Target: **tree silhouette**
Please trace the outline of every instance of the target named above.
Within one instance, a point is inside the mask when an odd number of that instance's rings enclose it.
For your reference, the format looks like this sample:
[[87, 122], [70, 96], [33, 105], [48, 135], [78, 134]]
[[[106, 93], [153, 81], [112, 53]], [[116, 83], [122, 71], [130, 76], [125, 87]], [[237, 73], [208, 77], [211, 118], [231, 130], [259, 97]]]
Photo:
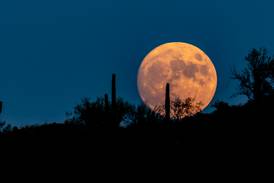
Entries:
[[88, 126], [89, 127], [97, 128], [105, 126], [104, 123], [105, 119], [105, 112], [104, 99], [100, 98], [97, 98], [96, 101], [92, 102], [87, 98], [83, 98], [85, 99], [82, 99], [81, 103], [77, 105], [74, 109], [73, 119], [70, 121], [76, 121], [80, 123], [82, 123]]
[[[84, 124], [90, 128], [118, 128], [121, 122], [125, 115], [134, 113], [135, 109], [133, 105], [132, 105], [120, 98], [117, 99], [116, 104], [115, 111], [113, 111], [113, 108], [109, 108], [108, 105], [108, 98], [106, 94], [104, 97], [98, 97], [95, 101], [91, 101], [87, 98], [82, 99], [81, 103], [77, 105], [74, 109], [73, 115], [72, 119], [69, 120], [69, 122], [76, 122]], [[115, 118], [113, 118], [113, 115], [115, 115]]]
[[273, 93], [273, 67], [274, 58], [267, 55], [267, 50], [265, 49], [253, 49], [246, 57], [245, 59], [247, 63], [247, 67], [243, 69], [240, 73], [234, 69], [232, 75], [233, 75], [233, 79], [238, 80], [240, 83], [240, 91], [236, 94], [239, 95], [243, 95], [247, 96], [249, 100], [252, 100], [259, 103], [264, 96], [267, 96]]
[[171, 110], [172, 108], [172, 115], [175, 120], [182, 120], [183, 118], [192, 116], [197, 113], [201, 111], [202, 102], [195, 102], [195, 99], [189, 97], [184, 100], [182, 100], [178, 97], [177, 96], [173, 102], [172, 100]]
[[[145, 105], [146, 104], [141, 104], [135, 108], [135, 111], [130, 115], [131, 119], [131, 124], [128, 126], [131, 128], [157, 128], [161, 125], [164, 120], [164, 118], [156, 111], [158, 110], [152, 110]], [[164, 108], [161, 108], [161, 112], [164, 112], [163, 109]]]
[[[202, 102], [195, 102], [195, 99], [189, 97], [184, 100], [180, 99], [179, 97], [175, 97], [175, 99], [170, 102], [170, 118], [174, 120], [182, 120], [183, 118], [192, 116], [201, 111]], [[163, 106], [159, 105], [154, 108], [155, 109], [153, 110], [159, 114], [164, 115], [165, 113], [165, 106]]]

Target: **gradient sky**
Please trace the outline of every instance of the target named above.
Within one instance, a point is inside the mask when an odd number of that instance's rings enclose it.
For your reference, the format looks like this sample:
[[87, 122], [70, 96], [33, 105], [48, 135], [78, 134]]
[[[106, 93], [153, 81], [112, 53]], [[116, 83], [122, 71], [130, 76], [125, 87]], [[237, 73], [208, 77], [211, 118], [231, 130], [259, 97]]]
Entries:
[[194, 0], [190, 1], [178, 0], [141, 0], [135, 1], [119, 0], [1, 0], [0, 6], [0, 100], [4, 101], [4, 112], [1, 118], [14, 125], [22, 125], [55, 121], [60, 122], [64, 120], [66, 112], [71, 112], [76, 104], [85, 96], [93, 99], [110, 91], [110, 85], [111, 73], [117, 73], [118, 81], [118, 94], [130, 102], [138, 104], [140, 100], [137, 90], [136, 81], [138, 67], [146, 54], [152, 49], [162, 43], [176, 41], [192, 43], [205, 51], [215, 64], [219, 78], [217, 91], [215, 99], [228, 101], [232, 103], [239, 102], [238, 98], [230, 99], [236, 88], [235, 82], [230, 79], [232, 66], [241, 69], [244, 63], [243, 58], [251, 48], [267, 47], [272, 54], [274, 47], [274, 28], [273, 13], [274, 1], [266, 0], [222, 0]]

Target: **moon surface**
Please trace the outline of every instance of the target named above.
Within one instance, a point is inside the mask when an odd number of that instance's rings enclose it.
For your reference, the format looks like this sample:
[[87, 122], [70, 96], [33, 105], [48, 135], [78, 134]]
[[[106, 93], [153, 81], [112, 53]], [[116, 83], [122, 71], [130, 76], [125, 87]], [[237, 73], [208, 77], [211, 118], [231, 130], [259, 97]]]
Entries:
[[202, 50], [195, 46], [187, 43], [177, 42], [171, 42], [159, 46], [152, 50], [143, 60], [139, 69], [137, 82], [139, 94], [143, 102], [150, 108], [154, 110], [156, 106], [163, 106], [165, 99], [165, 89], [166, 83], [170, 83], [170, 97], [173, 101], [177, 96], [182, 100], [189, 98], [193, 98], [197, 103], [201, 101], [201, 110], [205, 109], [209, 104], [214, 96], [217, 85], [217, 74], [214, 65], [210, 59]]

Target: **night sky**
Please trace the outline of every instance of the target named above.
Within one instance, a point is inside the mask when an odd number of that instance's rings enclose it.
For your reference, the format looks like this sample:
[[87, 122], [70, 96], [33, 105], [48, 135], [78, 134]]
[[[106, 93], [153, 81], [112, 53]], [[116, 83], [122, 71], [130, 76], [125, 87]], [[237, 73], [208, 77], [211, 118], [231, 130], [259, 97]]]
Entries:
[[118, 95], [132, 103], [137, 104], [141, 102], [137, 90], [136, 81], [138, 68], [145, 55], [152, 49], [162, 43], [177, 41], [192, 43], [204, 50], [214, 63], [218, 74], [218, 85], [215, 100], [223, 100], [233, 103], [238, 103], [244, 100], [230, 97], [236, 90], [236, 83], [231, 80], [231, 70], [234, 65], [238, 69], [243, 68], [245, 56], [251, 48], [267, 47], [272, 55], [274, 47], [274, 28], [273, 13], [274, 1], [266, 0], [252, 0], [248, 1], [230, 0], [225, 1], [215, 0], [208, 1], [202, 0], [166, 0], [140, 0], [136, 1], [120, 0], [7, 0], [0, 2], [0, 98], [4, 103], [4, 112], [1, 118], [14, 125], [22, 125], [46, 122], [61, 122], [66, 118], [65, 113], [72, 111], [74, 106], [84, 97], [89, 97], [93, 99], [110, 91], [111, 73], [116, 72], [118, 79]]

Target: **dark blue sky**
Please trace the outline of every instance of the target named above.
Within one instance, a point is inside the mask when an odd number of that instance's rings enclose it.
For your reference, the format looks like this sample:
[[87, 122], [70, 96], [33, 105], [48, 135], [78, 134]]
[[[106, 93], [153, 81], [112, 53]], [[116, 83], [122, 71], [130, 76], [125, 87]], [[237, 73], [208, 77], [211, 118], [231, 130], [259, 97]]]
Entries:
[[63, 121], [65, 117], [65, 112], [70, 112], [80, 99], [86, 96], [92, 99], [110, 91], [110, 83], [111, 73], [117, 73], [118, 79], [118, 94], [132, 103], [139, 103], [140, 99], [137, 92], [136, 81], [138, 66], [145, 55], [153, 48], [164, 42], [179, 41], [192, 43], [204, 50], [215, 64], [219, 78], [216, 99], [236, 102], [240, 100], [229, 98], [235, 90], [235, 82], [230, 80], [230, 73], [232, 65], [239, 69], [243, 67], [243, 58], [252, 47], [267, 47], [273, 54], [274, 44], [274, 28], [273, 13], [274, 1], [266, 0], [252, 0], [248, 1], [230, 0], [225, 1], [215, 0], [208, 1], [202, 0], [185, 1], [181, 0], [140, 0], [136, 1], [120, 0], [26, 0], [8, 0], [0, 2], [0, 98], [5, 104], [3, 119], [12, 124], [19, 125], [57, 121]]

